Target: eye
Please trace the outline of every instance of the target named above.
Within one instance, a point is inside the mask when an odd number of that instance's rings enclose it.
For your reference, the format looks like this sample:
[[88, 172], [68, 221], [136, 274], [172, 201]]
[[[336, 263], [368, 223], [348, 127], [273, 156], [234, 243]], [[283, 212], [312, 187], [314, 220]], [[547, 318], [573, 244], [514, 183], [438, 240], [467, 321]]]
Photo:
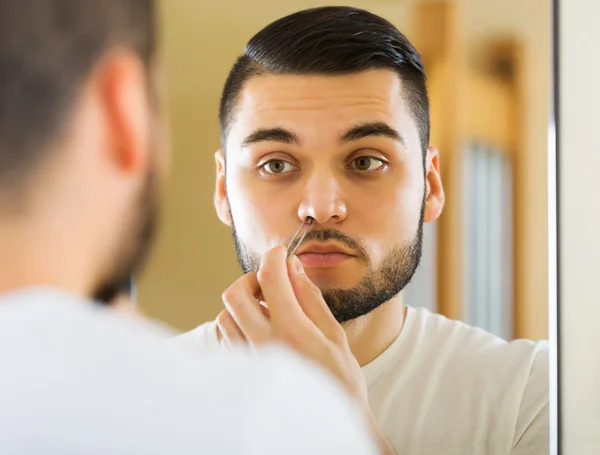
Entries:
[[374, 171], [382, 168], [386, 164], [381, 160], [373, 157], [367, 156], [363, 156], [365, 157], [360, 157], [353, 160], [350, 167], [355, 170], [364, 171]]
[[272, 159], [261, 165], [262, 170], [268, 174], [274, 175], [283, 174], [292, 171], [296, 169], [292, 164], [284, 160], [280, 159]]

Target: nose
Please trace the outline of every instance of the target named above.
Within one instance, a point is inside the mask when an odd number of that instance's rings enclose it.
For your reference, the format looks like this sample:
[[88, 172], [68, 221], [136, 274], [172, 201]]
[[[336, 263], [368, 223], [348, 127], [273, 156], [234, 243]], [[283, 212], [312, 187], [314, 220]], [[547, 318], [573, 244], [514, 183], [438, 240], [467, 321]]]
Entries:
[[321, 172], [311, 176], [304, 188], [302, 200], [298, 209], [298, 216], [303, 221], [310, 216], [319, 224], [325, 224], [329, 222], [338, 223], [342, 222], [347, 216], [347, 207], [338, 181], [335, 176], [328, 172]]

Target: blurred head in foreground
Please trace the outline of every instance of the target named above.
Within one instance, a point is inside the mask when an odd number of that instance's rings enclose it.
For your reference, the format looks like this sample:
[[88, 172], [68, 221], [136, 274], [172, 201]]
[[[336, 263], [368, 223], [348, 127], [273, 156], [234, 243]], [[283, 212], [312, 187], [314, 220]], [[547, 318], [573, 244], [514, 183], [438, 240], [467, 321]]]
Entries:
[[107, 302], [115, 298], [141, 264], [148, 251], [156, 224], [158, 193], [168, 164], [165, 132], [161, 116], [161, 76], [156, 47], [154, 2], [150, 0], [5, 0], [0, 3], [0, 254], [2, 262], [12, 264], [0, 277], [0, 292], [27, 286], [48, 285], [86, 295]]

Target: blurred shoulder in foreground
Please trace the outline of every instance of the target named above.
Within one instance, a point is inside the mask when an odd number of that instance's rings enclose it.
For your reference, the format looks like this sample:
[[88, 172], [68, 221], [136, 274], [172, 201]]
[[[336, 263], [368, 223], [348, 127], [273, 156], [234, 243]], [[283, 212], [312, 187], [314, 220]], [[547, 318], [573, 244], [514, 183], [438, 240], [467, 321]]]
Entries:
[[259, 353], [242, 352], [190, 356], [164, 342], [174, 334], [139, 318], [131, 318], [63, 292], [39, 288], [7, 294], [0, 299], [0, 360], [4, 368], [0, 380], [0, 427], [3, 435], [0, 439], [0, 453], [60, 453], [65, 454], [148, 453], [235, 453], [289, 454], [375, 453], [359, 415], [335, 381], [325, 373], [283, 348], [274, 346]]

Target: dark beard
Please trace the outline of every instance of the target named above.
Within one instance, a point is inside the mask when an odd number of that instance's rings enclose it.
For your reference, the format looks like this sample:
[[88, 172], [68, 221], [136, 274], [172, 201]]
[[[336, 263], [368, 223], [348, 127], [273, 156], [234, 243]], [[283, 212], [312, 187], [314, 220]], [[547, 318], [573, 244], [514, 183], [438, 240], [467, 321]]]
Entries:
[[100, 303], [109, 304], [119, 295], [128, 291], [132, 276], [137, 274], [145, 262], [155, 233], [158, 216], [158, 195], [156, 189], [154, 171], [148, 175], [147, 181], [141, 191], [137, 205], [134, 210], [138, 213], [133, 216], [133, 228], [124, 230], [125, 238], [119, 243], [111, 273], [109, 277], [101, 282], [96, 288], [93, 294], [94, 300]]
[[[357, 319], [371, 312], [400, 293], [411, 281], [418, 267], [422, 253], [425, 200], [423, 201], [418, 228], [413, 240], [404, 245], [394, 247], [386, 256], [379, 267], [374, 269], [366, 251], [359, 243], [342, 232], [335, 229], [311, 229], [305, 238], [305, 242], [310, 240], [323, 241], [333, 239], [347, 246], [358, 253], [358, 257], [366, 262], [368, 267], [368, 272], [358, 285], [346, 289], [340, 288], [323, 291], [323, 297], [337, 321], [341, 323]], [[240, 241], [235, 228], [234, 218], [231, 216], [235, 250], [241, 267], [244, 273], [257, 272], [260, 264], [260, 256], [250, 252]]]

